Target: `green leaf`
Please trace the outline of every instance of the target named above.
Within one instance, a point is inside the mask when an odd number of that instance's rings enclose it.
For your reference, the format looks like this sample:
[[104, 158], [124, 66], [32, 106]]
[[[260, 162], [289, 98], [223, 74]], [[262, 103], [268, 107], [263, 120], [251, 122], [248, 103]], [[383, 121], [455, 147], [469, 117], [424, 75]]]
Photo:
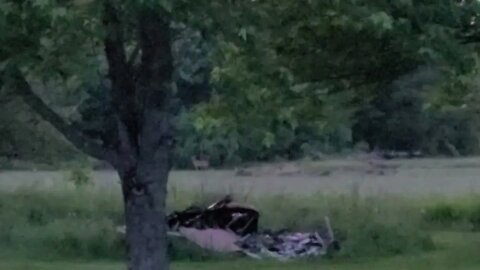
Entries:
[[33, 2], [33, 6], [43, 8], [49, 5], [50, 4], [50, 0], [36, 0]]
[[81, 82], [78, 76], [76, 75], [72, 75], [74, 76], [70, 76], [66, 81], [66, 88], [70, 90], [75, 89], [81, 85]]
[[308, 89], [310, 85], [309, 83], [303, 83], [299, 84], [296, 84], [291, 87], [291, 90], [294, 92], [299, 93], [304, 91]]
[[393, 28], [393, 18], [384, 12], [382, 11], [371, 15], [369, 19], [376, 25], [382, 28], [382, 30], [392, 30]]
[[212, 81], [217, 83], [220, 82], [222, 74], [222, 69], [220, 67], [216, 66], [217, 67], [214, 67], [210, 73], [210, 76]]
[[77, 5], [84, 5], [89, 4], [95, 1], [96, 0], [74, 0], [74, 3]]
[[247, 39], [247, 32], [246, 28], [241, 28], [238, 34], [242, 39], [246, 41]]
[[8, 65], [9, 65], [10, 61], [8, 60], [4, 60], [6, 61], [0, 62], [0, 71], [2, 71], [6, 70]]
[[405, 6], [409, 7], [413, 6], [413, 1], [411, 0], [397, 0], [399, 4]]
[[434, 50], [430, 48], [425, 47], [421, 47], [418, 51], [419, 54], [426, 57], [433, 59], [437, 57], [437, 52]]
[[1, 12], [5, 15], [11, 14], [10, 13], [13, 11], [14, 7], [13, 9], [13, 4], [11, 3], [0, 2], [0, 12]]
[[342, 16], [338, 16], [334, 17], [331, 21], [331, 24], [335, 26], [339, 26], [342, 27], [347, 25], [350, 21], [349, 17], [348, 17], [344, 15], [340, 15]]
[[270, 132], [266, 132], [266, 133], [263, 139], [262, 143], [265, 147], [269, 148], [274, 145], [275, 141], [275, 136], [274, 134]]
[[41, 39], [40, 37], [40, 43], [43, 47], [47, 48], [51, 48], [53, 46], [54, 42], [50, 39], [46, 37], [42, 37]]
[[51, 12], [52, 17], [54, 18], [65, 17], [67, 14], [67, 9], [63, 7], [56, 7], [58, 8], [54, 8]]
[[171, 13], [173, 10], [173, 1], [171, 0], [161, 0], [160, 3], [161, 6], [166, 12]]
[[194, 124], [194, 128], [198, 131], [199, 131], [203, 130], [205, 126], [205, 121], [204, 123], [203, 118], [199, 117], [197, 117], [194, 121], [193, 126]]

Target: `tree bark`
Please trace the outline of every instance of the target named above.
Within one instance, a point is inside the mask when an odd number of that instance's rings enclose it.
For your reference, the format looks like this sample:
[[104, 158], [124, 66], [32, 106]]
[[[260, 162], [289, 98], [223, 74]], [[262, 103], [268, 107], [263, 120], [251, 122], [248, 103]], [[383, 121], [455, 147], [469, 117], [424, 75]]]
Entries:
[[126, 234], [126, 238], [129, 270], [167, 270], [169, 267], [169, 262], [167, 256], [167, 233], [166, 222], [165, 201], [167, 193], [167, 183], [169, 171], [170, 150], [170, 146], [166, 144], [162, 144], [154, 153], [153, 159], [148, 153], [140, 151], [140, 156], [136, 166], [126, 170], [119, 169], [119, 173], [122, 180], [122, 186], [125, 210]]
[[127, 239], [128, 265], [128, 270], [167, 270], [169, 266], [167, 255], [167, 246], [165, 202], [167, 194], [167, 184], [171, 161], [172, 145], [170, 122], [169, 114], [160, 109], [154, 107], [146, 110], [139, 139], [138, 155], [135, 164], [131, 163], [128, 155], [117, 169], [122, 180], [122, 187], [125, 206], [125, 215], [127, 231], [126, 235]]
[[[127, 147], [124, 165], [118, 168], [121, 173], [123, 191], [125, 206], [125, 214], [127, 229], [127, 242], [129, 270], [168, 270], [169, 266], [167, 255], [167, 227], [165, 211], [165, 203], [167, 192], [167, 183], [171, 162], [173, 143], [173, 137], [169, 109], [171, 98], [171, 80], [173, 68], [173, 62], [171, 52], [169, 22], [159, 13], [149, 9], [140, 11], [139, 28], [139, 44], [142, 55], [138, 80], [136, 87], [138, 110], [136, 110], [137, 128], [136, 143], [130, 144], [136, 152], [130, 154]], [[125, 136], [125, 140], [132, 140], [131, 136]], [[130, 162], [130, 157], [135, 157], [135, 162]], [[126, 126], [133, 126], [126, 122]]]

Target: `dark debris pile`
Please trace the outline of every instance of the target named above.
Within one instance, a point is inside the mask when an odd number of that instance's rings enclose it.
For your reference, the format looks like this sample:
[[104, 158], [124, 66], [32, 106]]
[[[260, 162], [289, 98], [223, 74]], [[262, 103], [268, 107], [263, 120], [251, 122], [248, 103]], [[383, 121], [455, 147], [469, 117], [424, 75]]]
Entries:
[[297, 258], [315, 256], [322, 256], [339, 249], [339, 245], [334, 236], [329, 219], [325, 217], [325, 229], [313, 232], [295, 232], [285, 231], [274, 232], [266, 231], [260, 232], [258, 228], [259, 212], [252, 207], [234, 203], [229, 195], [205, 208], [191, 207], [183, 211], [175, 212], [168, 216], [168, 224], [171, 231], [207, 249], [226, 252], [240, 252], [254, 258], [273, 258], [281, 260], [287, 260]]

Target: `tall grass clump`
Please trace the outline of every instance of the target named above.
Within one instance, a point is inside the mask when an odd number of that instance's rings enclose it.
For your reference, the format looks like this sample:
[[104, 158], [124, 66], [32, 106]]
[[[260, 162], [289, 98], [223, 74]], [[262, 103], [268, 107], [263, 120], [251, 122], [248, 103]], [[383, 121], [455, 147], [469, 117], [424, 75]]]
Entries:
[[73, 184], [76, 188], [80, 188], [91, 185], [93, 184], [93, 180], [92, 178], [91, 171], [87, 168], [77, 167], [71, 170], [70, 170], [69, 174], [67, 178], [67, 181]]
[[258, 204], [259, 208], [262, 213], [262, 227], [278, 229], [285, 228], [293, 230], [317, 230], [324, 226], [325, 217], [329, 217], [333, 229], [342, 246], [339, 256], [348, 257], [388, 256], [430, 250], [434, 248], [432, 239], [428, 232], [421, 229], [421, 221], [419, 212], [405, 201], [392, 198], [363, 198], [349, 195], [327, 196], [318, 194], [306, 197], [282, 196], [259, 199]]
[[433, 200], [424, 208], [422, 218], [426, 227], [446, 230], [469, 231], [480, 231], [480, 197], [475, 195], [458, 198], [454, 198], [437, 200]]
[[119, 196], [106, 192], [98, 193], [85, 189], [57, 191], [39, 191], [27, 188], [11, 192], [1, 192], [0, 197], [0, 251], [14, 251], [20, 255], [29, 256], [42, 259], [54, 257], [82, 259], [101, 258], [122, 258], [124, 246], [116, 231], [116, 226], [122, 223], [122, 210]]

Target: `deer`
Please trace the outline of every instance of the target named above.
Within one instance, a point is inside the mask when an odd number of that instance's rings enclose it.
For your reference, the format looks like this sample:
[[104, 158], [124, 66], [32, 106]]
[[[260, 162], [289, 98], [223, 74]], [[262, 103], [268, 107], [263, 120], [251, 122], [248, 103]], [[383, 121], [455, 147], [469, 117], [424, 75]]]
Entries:
[[201, 156], [197, 158], [196, 156], [192, 156], [191, 158], [193, 166], [195, 169], [196, 170], [205, 170], [209, 168], [209, 162], [208, 157], [204, 156], [206, 157]]

